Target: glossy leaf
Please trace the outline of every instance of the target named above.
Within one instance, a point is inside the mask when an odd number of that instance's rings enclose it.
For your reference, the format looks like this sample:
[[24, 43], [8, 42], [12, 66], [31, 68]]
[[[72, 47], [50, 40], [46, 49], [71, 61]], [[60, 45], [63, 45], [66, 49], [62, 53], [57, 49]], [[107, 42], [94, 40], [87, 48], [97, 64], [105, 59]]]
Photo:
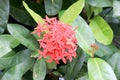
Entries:
[[86, 0], [86, 2], [87, 2], [91, 5], [97, 7], [108, 7], [112, 6], [112, 1], [114, 0]]
[[78, 1], [71, 5], [64, 13], [60, 19], [62, 21], [65, 23], [70, 24], [76, 19], [82, 10], [84, 6], [84, 0], [78, 0]]
[[64, 78], [66, 79], [64, 80], [74, 80], [76, 76], [82, 67], [85, 60], [85, 56], [86, 57], [84, 53], [82, 52], [80, 48], [78, 48], [77, 52], [77, 56], [78, 55], [76, 59], [73, 59], [73, 61], [67, 65]]
[[0, 57], [0, 70], [8, 68], [12, 67], [11, 66], [12, 59], [15, 57], [15, 53], [16, 52], [12, 51], [10, 52], [6, 55], [2, 57]]
[[46, 73], [46, 64], [44, 59], [39, 59], [41, 60], [37, 60], [34, 66], [33, 71], [33, 80], [44, 80]]
[[7, 29], [8, 27], [8, 30], [14, 38], [21, 42], [21, 44], [22, 44], [30, 49], [34, 51], [37, 51], [38, 47], [38, 45], [37, 41], [33, 35], [32, 35], [28, 29], [23, 26], [16, 24], [8, 24]]
[[1, 80], [9, 80], [7, 79], [12, 80], [21, 80], [23, 75], [26, 71], [30, 69], [30, 67], [33, 65], [34, 61], [34, 60], [30, 58], [30, 54], [28, 50], [26, 50], [19, 52], [19, 53], [16, 57], [14, 61], [15, 61], [14, 64], [14, 66], [7, 71], [6, 71]]
[[[12, 6], [11, 4], [10, 9], [10, 16], [16, 20], [17, 21], [23, 24], [30, 26], [35, 26], [35, 22], [32, 18], [28, 13], [28, 12], [22, 9], [15, 7], [17, 6]], [[13, 1], [14, 0], [12, 0], [12, 1]], [[21, 17], [22, 17], [22, 18], [21, 19]]]
[[11, 48], [15, 48], [18, 44], [19, 45], [20, 42], [15, 39], [14, 38], [13, 36], [9, 35], [0, 35], [0, 57], [4, 56], [5, 55], [11, 51], [13, 49]]
[[23, 4], [25, 8], [29, 13], [36, 22], [36, 23], [40, 23], [43, 24], [44, 22], [41, 16], [39, 15], [29, 8], [27, 4], [23, 1]]
[[114, 0], [113, 3], [113, 16], [120, 19], [120, 1], [118, 0]]
[[90, 22], [90, 26], [94, 34], [94, 36], [98, 42], [103, 43], [105, 45], [107, 45], [111, 43], [113, 39], [113, 34], [112, 30], [109, 25], [102, 17], [98, 16], [94, 17]]
[[74, 30], [77, 26], [76, 33], [76, 37], [78, 41], [78, 43], [77, 44], [86, 52], [91, 56], [92, 56], [91, 52], [88, 51], [91, 49], [91, 44], [94, 44], [95, 42], [95, 40], [92, 32], [90, 28], [84, 20], [79, 16], [73, 23], [72, 25]]
[[44, 0], [45, 8], [46, 13], [49, 15], [55, 15], [61, 10], [62, 6], [62, 0]]
[[0, 33], [3, 33], [7, 25], [9, 14], [9, 0], [3, 0], [5, 1], [1, 0], [0, 1]]
[[99, 58], [90, 58], [88, 61], [88, 70], [89, 80], [99, 80], [97, 79], [102, 80], [117, 80], [117, 79], [112, 69], [108, 63], [107, 63], [103, 60]]
[[111, 55], [115, 53], [118, 49], [112, 44], [106, 46], [106, 45], [96, 42], [99, 48], [96, 53], [96, 55], [100, 57], [104, 57], [104, 56], [108, 57], [108, 55]]
[[120, 72], [120, 51], [119, 51], [115, 53], [106, 61], [111, 65], [111, 66], [113, 69], [115, 73], [118, 80], [120, 79], [120, 74], [119, 76]]

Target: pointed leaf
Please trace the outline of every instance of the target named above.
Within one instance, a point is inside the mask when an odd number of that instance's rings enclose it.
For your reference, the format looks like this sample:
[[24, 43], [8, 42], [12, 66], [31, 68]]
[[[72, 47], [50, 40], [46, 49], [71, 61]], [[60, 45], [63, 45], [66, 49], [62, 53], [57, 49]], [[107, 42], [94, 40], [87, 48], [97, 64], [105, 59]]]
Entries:
[[36, 51], [38, 49], [38, 45], [37, 41], [33, 35], [32, 35], [28, 29], [20, 25], [16, 24], [8, 24], [8, 27], [7, 25], [8, 30], [14, 38], [21, 42], [21, 44], [22, 44], [32, 50]]
[[99, 58], [90, 58], [88, 61], [88, 70], [89, 80], [99, 80], [97, 79], [102, 80], [117, 80], [117, 79], [112, 69], [108, 63], [107, 63], [103, 60]]
[[23, 1], [23, 4], [25, 8], [29, 13], [36, 22], [36, 23], [40, 23], [43, 24], [44, 22], [41, 16], [39, 15], [29, 8], [27, 4]]
[[3, 0], [5, 1], [1, 0], [0, 1], [0, 33], [3, 33], [7, 25], [9, 14], [9, 0]]
[[13, 48], [17, 46], [17, 44], [18, 46], [20, 42], [15, 39], [14, 38], [13, 36], [9, 35], [0, 35], [0, 57], [4, 56], [5, 55], [11, 51], [12, 49]]
[[[34, 62], [35, 61], [31, 58], [30, 57], [29, 51], [27, 50], [23, 50], [25, 51], [21, 51], [20, 54], [16, 55], [18, 56], [22, 56], [22, 57], [17, 59], [16, 57], [16, 62], [18, 63], [14, 64], [16, 65], [11, 68], [6, 72], [5, 73], [2, 78], [1, 80], [9, 80], [7, 79], [12, 80], [22, 80], [22, 77], [25, 72], [30, 69]], [[29, 55], [28, 56], [28, 54], [29, 54]]]
[[73, 24], [73, 28], [74, 30], [77, 26], [76, 33], [76, 37], [78, 41], [78, 43], [77, 44], [86, 52], [90, 55], [92, 56], [92, 55], [89, 51], [91, 48], [91, 44], [95, 43], [95, 38], [94, 40], [93, 34], [91, 30], [87, 24], [82, 18], [82, 17], [79, 16], [73, 23], [72, 26]]
[[62, 7], [62, 0], [44, 0], [45, 6], [45, 10], [48, 15], [55, 15], [59, 12]]
[[84, 6], [84, 0], [79, 0], [76, 2], [67, 9], [64, 13], [60, 19], [62, 21], [65, 23], [70, 24], [76, 19], [82, 10]]
[[102, 17], [98, 16], [94, 17], [90, 22], [90, 27], [92, 30], [94, 34], [94, 36], [98, 42], [99, 41], [100, 43], [104, 43], [102, 44], [107, 45], [111, 43], [113, 39], [113, 34], [112, 30], [109, 25]]
[[115, 73], [118, 80], [120, 79], [120, 74], [119, 76], [120, 72], [120, 51], [119, 51], [115, 53], [106, 61], [111, 65], [111, 66], [113, 69]]
[[34, 66], [33, 71], [33, 80], [44, 80], [46, 73], [46, 64], [44, 60], [45, 59], [39, 59], [41, 60], [37, 60]]

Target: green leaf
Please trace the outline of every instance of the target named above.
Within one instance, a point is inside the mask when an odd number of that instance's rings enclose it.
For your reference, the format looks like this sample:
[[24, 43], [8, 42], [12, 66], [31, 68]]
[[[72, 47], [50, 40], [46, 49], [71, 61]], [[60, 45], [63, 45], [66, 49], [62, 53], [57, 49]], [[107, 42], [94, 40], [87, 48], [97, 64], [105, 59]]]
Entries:
[[7, 25], [9, 14], [9, 0], [3, 0], [5, 1], [1, 0], [0, 1], [0, 33], [3, 33]]
[[79, 0], [73, 4], [65, 11], [63, 15], [63, 16], [59, 19], [65, 23], [70, 24], [76, 19], [82, 10], [84, 6], [84, 0]]
[[38, 47], [38, 43], [34, 36], [32, 35], [28, 29], [21, 25], [15, 24], [8, 24], [7, 29], [8, 27], [8, 30], [12, 36], [16, 39], [22, 43], [20, 44], [22, 44], [30, 49], [34, 51], [37, 51]]
[[12, 67], [7, 71], [6, 71], [1, 80], [9, 80], [7, 79], [12, 80], [22, 80], [22, 77], [24, 73], [30, 69], [34, 62], [34, 59], [30, 58], [30, 51], [29, 50], [26, 50], [19, 52], [14, 61], [16, 61], [12, 63], [14, 63], [14, 66]]
[[88, 75], [83, 75], [85, 76], [82, 76], [76, 79], [77, 80], [89, 80]]
[[120, 19], [120, 1], [116, 0], [114, 0], [113, 3], [113, 16]]
[[86, 2], [87, 2], [91, 5], [97, 7], [111, 7], [112, 5], [113, 0], [86, 0]]
[[118, 80], [120, 79], [120, 74], [119, 76], [120, 72], [120, 49], [119, 51], [113, 54], [107, 61], [111, 66], [113, 69], [115, 73]]
[[56, 69], [57, 68], [57, 64], [54, 62], [50, 62], [52, 63], [46, 63], [48, 69]]
[[11, 66], [12, 59], [15, 57], [15, 53], [16, 52], [12, 51], [10, 52], [6, 55], [2, 57], [0, 57], [0, 70], [8, 68], [12, 67]]
[[73, 59], [73, 61], [67, 65], [64, 78], [66, 79], [64, 80], [74, 80], [76, 76], [82, 67], [85, 60], [85, 56], [86, 57], [84, 53], [79, 49], [81, 48], [78, 48], [77, 52], [77, 56], [78, 55], [76, 59]]
[[62, 6], [62, 0], [44, 0], [45, 8], [46, 13], [49, 15], [56, 15], [60, 10]]
[[103, 8], [95, 7], [94, 8], [94, 15], [96, 16], [100, 14], [103, 10]]
[[44, 60], [45, 59], [39, 59], [41, 60], [37, 60], [34, 66], [33, 71], [33, 80], [44, 80], [46, 73], [46, 64]]
[[15, 48], [18, 44], [19, 45], [20, 42], [15, 39], [14, 38], [13, 36], [9, 35], [0, 35], [0, 57], [4, 56], [5, 55], [11, 51], [13, 49], [11, 48]]
[[29, 8], [27, 4], [23, 1], [23, 4], [25, 8], [29, 13], [36, 22], [36, 23], [40, 23], [43, 24], [44, 22], [41, 16], [39, 15]]
[[88, 50], [91, 50], [91, 44], [95, 43], [95, 38], [94, 40], [93, 34], [90, 28], [86, 22], [82, 19], [83, 18], [79, 16], [73, 23], [72, 25], [74, 29], [77, 27], [76, 32], [76, 37], [78, 41], [78, 43], [77, 44], [86, 52], [90, 55], [92, 56], [91, 52]]
[[90, 58], [88, 61], [88, 70], [89, 80], [99, 80], [97, 79], [102, 80], [117, 80], [117, 79], [112, 69], [108, 63], [107, 63], [103, 60], [99, 58]]
[[[86, 1], [83, 13], [85, 11], [87, 11], [85, 13], [87, 17], [88, 21], [90, 19], [93, 13], [94, 9], [94, 7], [90, 6]], [[83, 14], [83, 15], [84, 15], [85, 14]]]
[[108, 55], [111, 55], [115, 53], [118, 49], [112, 44], [105, 46], [107, 45], [101, 44], [97, 42], [97, 44], [99, 48], [96, 52], [96, 55], [100, 57], [104, 57], [104, 56], [108, 57]]
[[[15, 7], [17, 6], [12, 6], [11, 4], [10, 9], [10, 16], [16, 20], [17, 21], [23, 24], [30, 26], [35, 26], [35, 22], [32, 17], [28, 14], [28, 12], [20, 8]], [[14, 0], [12, 0], [12, 1], [13, 1]], [[22, 17], [22, 18], [21, 19], [21, 17]]]
[[109, 25], [102, 17], [98, 16], [94, 17], [91, 21], [90, 19], [90, 28], [92, 29], [94, 36], [98, 42], [103, 43], [105, 45], [107, 45], [111, 43], [113, 39], [113, 34], [112, 30]]

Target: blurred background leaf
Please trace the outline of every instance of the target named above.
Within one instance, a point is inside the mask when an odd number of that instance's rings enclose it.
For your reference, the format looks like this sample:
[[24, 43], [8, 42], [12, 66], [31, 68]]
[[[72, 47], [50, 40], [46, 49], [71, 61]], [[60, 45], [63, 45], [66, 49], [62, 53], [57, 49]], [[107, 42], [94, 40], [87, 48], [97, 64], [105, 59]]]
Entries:
[[78, 74], [82, 67], [86, 58], [85, 59], [86, 56], [85, 55], [79, 47], [77, 50], [77, 58], [72, 60], [74, 61], [70, 62], [72, 63], [69, 62], [66, 67], [67, 67], [65, 71], [65, 75], [64, 76], [65, 80], [74, 80], [75, 79], [77, 74]]
[[61, 10], [62, 6], [62, 0], [44, 0], [45, 8], [45, 12], [46, 10], [47, 15], [54, 15], [59, 14], [57, 13]]
[[10, 8], [9, 4], [9, 0], [3, 0], [5, 1], [1, 0], [0, 1], [0, 34], [4, 32], [4, 31], [7, 26], [9, 15], [9, 8]]
[[24, 73], [30, 69], [34, 62], [34, 59], [30, 58], [30, 51], [28, 50], [24, 50], [19, 52], [16, 54], [16, 56], [13, 60], [11, 64], [12, 65], [14, 66], [10, 68], [6, 71], [1, 80], [9, 80], [7, 79], [12, 80], [21, 80], [23, 75], [24, 75]]
[[120, 61], [119, 63], [120, 59], [120, 51], [118, 51], [112, 55], [107, 61], [111, 66], [113, 69], [115, 73], [118, 80], [120, 79], [120, 74], [119, 76], [120, 72]]
[[113, 0], [86, 0], [86, 2], [87, 2], [91, 5], [97, 7], [108, 7], [112, 6], [112, 4]]

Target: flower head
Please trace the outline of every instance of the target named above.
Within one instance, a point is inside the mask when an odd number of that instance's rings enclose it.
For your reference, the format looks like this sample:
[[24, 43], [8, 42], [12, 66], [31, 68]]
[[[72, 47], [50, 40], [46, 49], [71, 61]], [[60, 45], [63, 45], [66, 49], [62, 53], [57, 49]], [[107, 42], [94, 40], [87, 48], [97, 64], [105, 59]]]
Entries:
[[43, 20], [45, 21], [44, 25], [42, 25], [39, 23], [37, 27], [35, 29], [34, 33], [37, 33], [39, 37], [41, 33], [44, 33], [42, 39], [40, 39], [38, 40], [40, 45], [40, 48], [43, 49], [38, 51], [40, 55], [38, 58], [42, 58], [42, 57], [47, 59], [47, 63], [48, 62], [56, 61], [54, 62], [59, 63], [59, 60], [62, 60], [65, 64], [67, 61], [68, 60], [72, 61], [72, 57], [76, 57], [76, 53], [77, 45], [76, 46], [77, 41], [76, 39], [74, 30], [72, 30], [71, 26], [67, 24], [62, 23], [64, 22], [59, 21], [55, 18], [51, 18], [45, 17], [47, 18]]

